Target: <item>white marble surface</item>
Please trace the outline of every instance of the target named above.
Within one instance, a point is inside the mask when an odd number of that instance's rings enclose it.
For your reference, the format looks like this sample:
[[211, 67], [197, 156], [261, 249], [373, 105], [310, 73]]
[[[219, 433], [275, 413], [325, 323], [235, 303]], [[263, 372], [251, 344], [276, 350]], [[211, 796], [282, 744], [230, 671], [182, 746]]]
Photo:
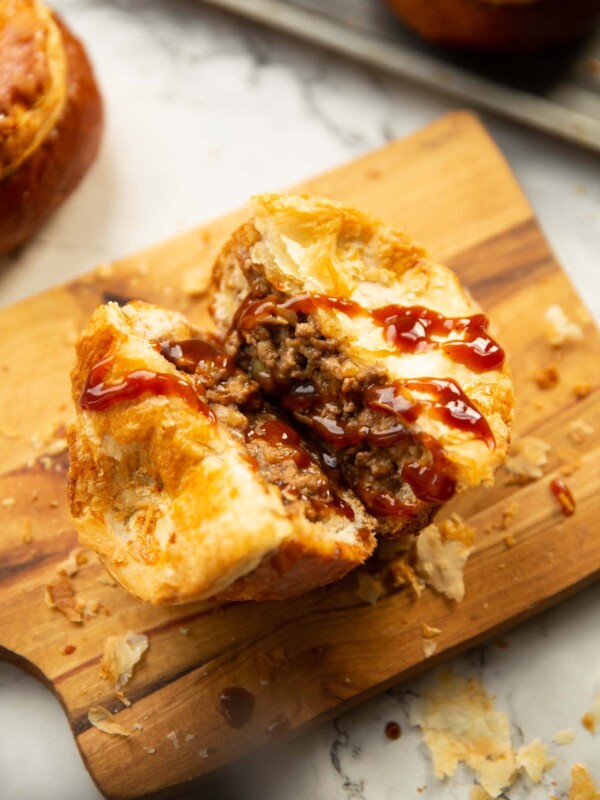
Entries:
[[[98, 263], [151, 244], [242, 203], [253, 192], [283, 187], [418, 128], [451, 107], [446, 99], [184, 0], [57, 0], [57, 6], [88, 45], [107, 103], [107, 128], [101, 157], [82, 186], [34, 242], [15, 257], [0, 263], [0, 301], [5, 305], [84, 271]], [[522, 784], [508, 793], [511, 798], [543, 798], [564, 792], [569, 765], [583, 759], [600, 783], [600, 743], [578, 724], [600, 678], [600, 587], [595, 587], [509, 635], [507, 650], [491, 644], [456, 660], [453, 666], [465, 674], [479, 674], [514, 722], [516, 740], [539, 736], [548, 741], [555, 730], [571, 726], [578, 732], [575, 744], [550, 750], [560, 760], [541, 788]], [[269, 781], [272, 795], [280, 800], [385, 800], [392, 797], [418, 797], [417, 788], [426, 786], [423, 796], [467, 798], [471, 779], [466, 772], [446, 785], [435, 780], [418, 732], [411, 730], [404, 711], [420, 683], [413, 681], [306, 735], [283, 753]], [[510, 160], [561, 259], [596, 317], [600, 316], [600, 164], [597, 157], [494, 119], [486, 121]], [[94, 800], [99, 796], [81, 764], [59, 705], [45, 689], [13, 667], [0, 665], [0, 799], [5, 800]], [[382, 727], [390, 718], [399, 721], [404, 732], [399, 742], [386, 741]], [[248, 785], [234, 794], [248, 798]]]

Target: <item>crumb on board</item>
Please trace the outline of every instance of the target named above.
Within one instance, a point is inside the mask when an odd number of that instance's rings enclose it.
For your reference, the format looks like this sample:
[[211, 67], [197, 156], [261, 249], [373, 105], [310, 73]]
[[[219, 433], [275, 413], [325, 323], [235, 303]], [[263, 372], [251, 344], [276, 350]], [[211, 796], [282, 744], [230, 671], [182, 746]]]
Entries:
[[517, 437], [512, 446], [511, 451], [506, 463], [506, 469], [510, 476], [508, 482], [512, 483], [523, 484], [543, 477], [543, 467], [547, 464], [550, 445], [540, 438], [531, 436]]
[[211, 284], [212, 278], [212, 271], [199, 267], [190, 269], [183, 275], [181, 282], [181, 289], [187, 295], [192, 298], [200, 297], [207, 292]]
[[155, 747], [147, 746], [143, 746], [144, 751], [149, 754], [154, 754], [156, 753], [156, 749]]
[[424, 639], [422, 643], [423, 649], [424, 654], [426, 659], [432, 657], [436, 650], [438, 646], [436, 642], [430, 639]]
[[45, 590], [45, 600], [46, 604], [49, 608], [58, 610], [71, 622], [79, 624], [83, 622], [83, 617], [81, 611], [77, 606], [76, 600], [75, 591], [70, 579], [65, 575], [60, 575], [50, 581]]
[[548, 366], [538, 369], [533, 376], [535, 382], [540, 389], [545, 390], [549, 390], [553, 388], [558, 384], [560, 375], [556, 365], [548, 365]]
[[510, 549], [510, 548], [514, 547], [517, 543], [517, 541], [513, 533], [508, 533], [503, 536], [503, 541], [506, 547]]
[[69, 655], [76, 651], [76, 646], [71, 643], [66, 643], [59, 648], [59, 652], [63, 655]]
[[387, 573], [394, 587], [408, 586], [415, 600], [419, 599], [425, 587], [425, 583], [415, 572], [411, 565], [406, 562], [405, 557], [401, 557], [389, 562]]
[[130, 736], [130, 731], [128, 730], [117, 721], [111, 712], [102, 706], [91, 707], [88, 713], [88, 721], [95, 727], [105, 733], [112, 735], [117, 735], [126, 737]]
[[441, 629], [430, 625], [422, 621], [421, 626], [421, 633], [424, 638], [434, 638], [442, 633]]
[[568, 796], [569, 800], [600, 800], [600, 794], [590, 774], [584, 765], [580, 764], [576, 764], [572, 766], [571, 775], [571, 785], [568, 792]]
[[572, 744], [575, 740], [576, 736], [574, 730], [569, 728], [556, 731], [552, 738], [553, 742], [558, 745], [567, 745]]
[[416, 571], [426, 583], [436, 591], [452, 600], [461, 601], [464, 596], [464, 567], [473, 549], [475, 531], [459, 515], [455, 514], [443, 522], [431, 524], [421, 531], [416, 544]]
[[84, 548], [80, 547], [76, 547], [70, 551], [66, 559], [59, 563], [56, 568], [57, 573], [67, 575], [68, 577], [72, 577], [78, 572], [79, 567], [88, 563], [88, 556]]
[[1, 500], [0, 503], [4, 508], [11, 508], [15, 505], [15, 501], [14, 497], [8, 497]]
[[545, 332], [548, 343], [555, 348], [559, 348], [566, 344], [572, 344], [582, 341], [584, 336], [583, 331], [580, 325], [570, 320], [560, 305], [552, 304], [546, 310], [544, 316]]
[[510, 501], [505, 507], [502, 511], [502, 515], [500, 523], [500, 529], [504, 531], [508, 529], [512, 524], [519, 511], [519, 504], [515, 501]]
[[365, 602], [371, 604], [375, 604], [384, 593], [385, 595], [385, 589], [381, 579], [377, 576], [364, 571], [359, 571], [357, 574], [357, 586], [355, 592], [356, 595]]
[[30, 518], [26, 516], [23, 518], [22, 525], [22, 531], [21, 538], [22, 542], [28, 544], [33, 541], [32, 527]]
[[121, 636], [109, 636], [106, 641], [100, 667], [102, 675], [110, 681], [117, 690], [122, 689], [132, 677], [134, 668], [148, 648], [148, 637], [144, 634], [139, 634], [129, 631]]
[[185, 735], [185, 742], [189, 742], [195, 740], [196, 737], [195, 734], [189, 733]]
[[584, 420], [579, 418], [569, 421], [567, 429], [567, 433], [572, 442], [577, 445], [581, 444], [588, 440], [593, 435], [594, 431], [593, 426]]
[[140, 731], [143, 730], [143, 727], [141, 723], [139, 722], [135, 722], [132, 726], [132, 730], [136, 731]]
[[176, 751], [180, 749], [180, 744], [178, 736], [176, 731], [172, 730], [166, 735], [166, 739], [170, 741]]
[[198, 754], [200, 758], [205, 759], [209, 758], [209, 753], [207, 748], [204, 748], [200, 749]]
[[561, 475], [568, 477], [574, 474], [582, 465], [582, 458], [580, 454], [572, 449], [568, 448], [562, 448], [556, 452], [560, 464], [559, 471]]
[[592, 389], [591, 384], [585, 382], [581, 382], [576, 384], [572, 387], [572, 392], [576, 399], [581, 400], [586, 398], [591, 393]]

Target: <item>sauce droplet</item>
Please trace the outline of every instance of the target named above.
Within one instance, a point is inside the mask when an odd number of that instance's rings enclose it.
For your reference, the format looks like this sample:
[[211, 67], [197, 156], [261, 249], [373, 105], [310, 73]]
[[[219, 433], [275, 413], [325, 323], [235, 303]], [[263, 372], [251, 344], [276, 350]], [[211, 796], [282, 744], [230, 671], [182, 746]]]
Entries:
[[550, 486], [550, 490], [556, 498], [561, 508], [562, 512], [565, 516], [571, 516], [574, 514], [576, 506], [576, 502], [570, 489], [562, 479], [556, 478], [551, 481]]
[[393, 740], [398, 740], [401, 736], [402, 731], [399, 724], [395, 721], [391, 721], [386, 724], [385, 729], [385, 734], [388, 739]]
[[219, 696], [217, 707], [218, 712], [222, 715], [229, 726], [235, 729], [239, 729], [249, 722], [253, 713], [255, 702], [255, 696], [242, 687], [233, 686], [224, 688]]

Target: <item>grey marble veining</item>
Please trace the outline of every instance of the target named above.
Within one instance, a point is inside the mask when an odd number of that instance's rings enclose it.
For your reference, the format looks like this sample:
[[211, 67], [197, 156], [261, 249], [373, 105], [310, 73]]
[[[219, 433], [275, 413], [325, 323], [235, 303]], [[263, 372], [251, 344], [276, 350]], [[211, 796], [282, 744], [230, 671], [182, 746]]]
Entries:
[[[284, 187], [420, 127], [452, 107], [447, 100], [188, 0], [58, 0], [55, 5], [88, 45], [106, 99], [107, 127], [101, 157], [84, 183], [31, 245], [0, 263], [0, 300], [4, 305], [83, 272], [96, 264], [146, 246], [237, 206], [254, 192]], [[510, 647], [503, 649], [493, 642], [453, 661], [455, 671], [480, 676], [512, 720], [515, 743], [539, 737], [548, 742], [556, 730], [573, 726], [578, 736], [574, 745], [549, 748], [559, 762], [538, 788], [522, 781], [507, 793], [510, 798], [541, 800], [564, 792], [571, 763], [584, 760], [600, 783], [600, 743], [579, 724], [600, 679], [599, 588], [595, 587], [505, 637]], [[382, 800], [413, 797], [444, 798], [467, 800], [472, 777], [466, 769], [446, 784], [436, 780], [419, 732], [408, 724], [409, 705], [431, 675], [384, 694], [293, 742], [262, 778], [255, 776], [262, 800]], [[600, 317], [600, 167], [596, 156], [491, 118], [485, 120], [509, 158], [561, 259], [591, 309]], [[14, 668], [0, 664], [0, 800], [94, 800], [99, 797], [79, 759], [60, 708], [46, 690]], [[398, 742], [387, 741], [382, 730], [390, 718], [398, 721], [404, 733]], [[237, 795], [246, 800], [252, 788], [246, 783]]]

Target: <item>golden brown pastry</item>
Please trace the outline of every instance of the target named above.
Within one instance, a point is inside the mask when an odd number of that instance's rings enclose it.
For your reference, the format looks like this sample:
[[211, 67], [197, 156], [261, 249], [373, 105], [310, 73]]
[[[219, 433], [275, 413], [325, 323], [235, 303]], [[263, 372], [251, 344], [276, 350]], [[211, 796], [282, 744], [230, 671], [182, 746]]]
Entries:
[[213, 339], [201, 335], [181, 315], [139, 302], [120, 307], [113, 303], [97, 308], [77, 344], [77, 362], [71, 377], [77, 416], [68, 433], [71, 463], [69, 490], [72, 515], [81, 543], [94, 549], [116, 580], [133, 595], [153, 603], [180, 603], [214, 596], [231, 599], [266, 599], [295, 595], [339, 578], [363, 561], [374, 549], [373, 522], [349, 490], [337, 485], [316, 451], [303, 441], [285, 418], [262, 400], [256, 383], [238, 369]]
[[386, 0], [389, 6], [409, 25], [425, 39], [442, 44], [469, 49], [503, 53], [529, 52], [551, 47], [592, 31], [600, 10], [600, 0]]
[[0, 253], [8, 251], [23, 243], [34, 234], [47, 218], [76, 187], [97, 154], [102, 126], [102, 103], [89, 62], [82, 46], [60, 19], [38, 0], [0, 0]]
[[491, 483], [495, 470], [506, 460], [513, 409], [512, 384], [504, 353], [489, 331], [488, 320], [453, 272], [430, 259], [402, 230], [392, 229], [360, 211], [322, 199], [266, 194], [255, 199], [252, 220], [236, 231], [223, 249], [215, 270], [216, 293], [212, 311], [228, 352], [259, 385], [271, 402], [288, 412], [329, 454], [329, 459], [378, 522], [378, 532], [394, 536], [419, 530], [456, 491]]

